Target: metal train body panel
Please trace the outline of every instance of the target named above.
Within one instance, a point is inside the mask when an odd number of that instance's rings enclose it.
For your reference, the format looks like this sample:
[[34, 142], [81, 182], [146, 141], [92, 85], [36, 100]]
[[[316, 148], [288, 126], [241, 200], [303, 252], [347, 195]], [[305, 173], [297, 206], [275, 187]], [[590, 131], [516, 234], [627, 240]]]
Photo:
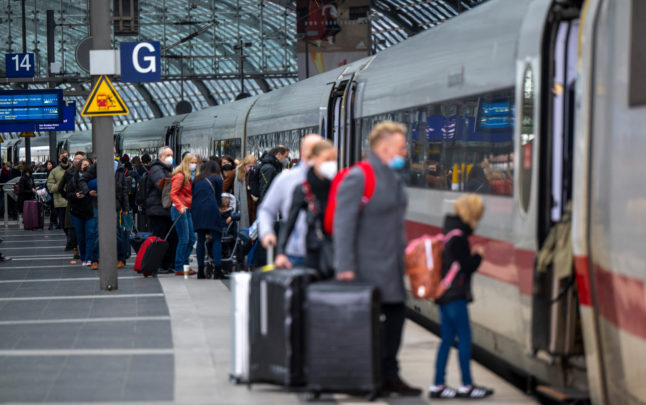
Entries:
[[[544, 77], [545, 56], [544, 43], [550, 14], [556, 3], [549, 0], [500, 0], [488, 2], [440, 26], [416, 36], [377, 55], [266, 94], [182, 116], [165, 118], [131, 125], [119, 134], [123, 150], [132, 155], [165, 144], [168, 128], [178, 127], [183, 149], [205, 156], [223, 145], [217, 141], [240, 140], [240, 157], [284, 142], [296, 153], [299, 139], [309, 130], [319, 130], [334, 140], [332, 103], [350, 102], [357, 130], [349, 136], [367, 138], [367, 127], [362, 123], [372, 117], [391, 118], [409, 117], [417, 107], [437, 105], [445, 109], [443, 102], [471, 97], [477, 99], [478, 110], [489, 93], [503, 90], [511, 94], [514, 123], [510, 147], [513, 191], [505, 195], [483, 194], [487, 210], [474, 239], [486, 246], [485, 260], [472, 285], [477, 302], [470, 307], [474, 343], [523, 372], [553, 385], [574, 385], [572, 369], [565, 363], [531, 355], [534, 260], [539, 245], [540, 187], [543, 180], [540, 157], [545, 144], [542, 103], [550, 77]], [[588, 385], [593, 403], [625, 403], [646, 404], [643, 377], [646, 373], [646, 309], [644, 291], [646, 256], [642, 248], [646, 226], [646, 200], [639, 169], [646, 143], [641, 135], [646, 124], [644, 107], [626, 107], [628, 55], [625, 50], [629, 35], [629, 0], [587, 0], [581, 16], [578, 80], [576, 84], [576, 115], [574, 143], [572, 240], [574, 249]], [[414, 187], [408, 187], [410, 202], [407, 218], [410, 233], [437, 232], [461, 192], [450, 188]], [[408, 300], [409, 307], [431, 320], [439, 321], [437, 306], [430, 301]], [[355, 99], [333, 99], [337, 85], [356, 79]], [[70, 151], [91, 146], [90, 133], [74, 133], [69, 140]], [[530, 125], [523, 128], [517, 124], [529, 119]], [[530, 98], [532, 109], [522, 104]]]
[[581, 73], [591, 75], [582, 85], [581, 94], [583, 103], [578, 113], [583, 128], [576, 135], [582, 137], [577, 150], [577, 180], [581, 180], [577, 202], [581, 211], [575, 219], [576, 226], [574, 235], [575, 253], [579, 258], [577, 273], [579, 284], [590, 287], [582, 304], [582, 311], [587, 312], [585, 330], [592, 331], [598, 327], [598, 333], [586, 335], [586, 344], [596, 350], [586, 350], [589, 364], [599, 363], [594, 375], [589, 375], [591, 381], [605, 381], [604, 392], [596, 392], [595, 396], [613, 404], [642, 404], [646, 402], [646, 298], [644, 290], [646, 279], [646, 253], [643, 248], [646, 237], [646, 193], [640, 168], [643, 164], [643, 152], [646, 148], [644, 129], [646, 125], [646, 105], [628, 105], [630, 85], [631, 41], [640, 41], [631, 30], [636, 18], [631, 22], [631, 2], [627, 0], [590, 2], [586, 18], [588, 29], [584, 31], [583, 40], [587, 46], [582, 60], [592, 62]]

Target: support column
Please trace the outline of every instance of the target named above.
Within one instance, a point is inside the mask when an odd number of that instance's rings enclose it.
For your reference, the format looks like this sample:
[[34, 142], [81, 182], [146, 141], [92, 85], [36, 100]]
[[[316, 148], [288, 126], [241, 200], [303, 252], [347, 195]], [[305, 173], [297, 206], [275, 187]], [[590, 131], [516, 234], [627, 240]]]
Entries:
[[[115, 189], [113, 158], [113, 151], [114, 141], [112, 116], [92, 118], [93, 150], [97, 159], [98, 209], [99, 249], [100, 259], [99, 267], [100, 277], [100, 286], [102, 290], [116, 290], [118, 287], [116, 229], [116, 212]], [[110, 2], [106, 0], [90, 0], [90, 31], [93, 38], [93, 49], [111, 49], [111, 39]]]
[[[46, 13], [47, 46], [47, 69], [48, 77], [51, 77], [51, 63], [55, 62], [55, 27], [54, 10], [47, 10]], [[53, 162], [57, 162], [57, 134], [54, 130], [48, 133], [49, 139], [49, 159]], [[49, 82], [47, 87], [53, 88], [55, 83]]]

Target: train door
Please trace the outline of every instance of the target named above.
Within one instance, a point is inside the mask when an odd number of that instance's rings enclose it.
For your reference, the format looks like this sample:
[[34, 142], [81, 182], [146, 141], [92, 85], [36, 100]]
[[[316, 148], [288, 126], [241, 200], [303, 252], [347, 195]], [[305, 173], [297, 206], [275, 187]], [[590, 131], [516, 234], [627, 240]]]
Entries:
[[165, 145], [169, 146], [173, 151], [175, 161], [178, 165], [181, 161], [181, 152], [182, 154], [180, 138], [181, 132], [181, 127], [176, 124], [172, 124], [167, 130], [165, 138]]
[[579, 7], [564, 2], [553, 7], [545, 32], [543, 50], [541, 116], [537, 237], [540, 249], [534, 272], [534, 284], [532, 306], [532, 350], [546, 352], [552, 361], [560, 360], [569, 373], [570, 384], [574, 381], [580, 382], [579, 387], [587, 387], [585, 364], [582, 360], [583, 346], [571, 244], [571, 215], [574, 125], [575, 98], [574, 93], [577, 70], [579, 15]]
[[114, 137], [114, 146], [116, 153], [116, 155], [120, 157], [124, 155], [123, 146], [122, 137], [120, 133], [116, 133]]
[[327, 125], [323, 125], [325, 137], [334, 143], [337, 147], [339, 151], [338, 158], [339, 167], [346, 167], [351, 165], [360, 159], [360, 143], [356, 143], [354, 114], [355, 112], [355, 96], [357, 85], [356, 80], [357, 68], [360, 66], [350, 66], [342, 73], [331, 90], [328, 107]]
[[63, 149], [66, 149], [65, 144], [67, 143], [64, 141], [59, 141], [57, 144], [56, 155], [57, 159], [60, 153]]

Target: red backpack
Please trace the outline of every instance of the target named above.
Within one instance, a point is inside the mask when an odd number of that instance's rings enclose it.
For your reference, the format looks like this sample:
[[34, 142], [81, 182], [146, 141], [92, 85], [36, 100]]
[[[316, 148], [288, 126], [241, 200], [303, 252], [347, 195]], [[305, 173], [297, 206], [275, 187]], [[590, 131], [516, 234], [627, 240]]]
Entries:
[[364, 187], [361, 205], [361, 209], [367, 204], [374, 194], [376, 187], [376, 177], [373, 169], [370, 163], [366, 161], [361, 161], [354, 166], [344, 169], [337, 173], [332, 182], [328, 199], [326, 210], [324, 217], [324, 230], [327, 234], [331, 235], [333, 232], [334, 217], [336, 208], [336, 198], [339, 186], [344, 179], [353, 167], [358, 167], [363, 171], [364, 177]]

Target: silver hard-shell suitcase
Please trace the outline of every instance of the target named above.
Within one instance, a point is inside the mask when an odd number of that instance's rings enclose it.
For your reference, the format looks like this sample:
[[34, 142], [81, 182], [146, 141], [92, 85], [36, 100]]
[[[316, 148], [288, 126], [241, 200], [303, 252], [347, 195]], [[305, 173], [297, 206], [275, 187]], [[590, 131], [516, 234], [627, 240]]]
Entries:
[[230, 380], [235, 383], [247, 382], [249, 377], [249, 295], [251, 274], [246, 272], [236, 272], [231, 275], [231, 294], [232, 298], [231, 307], [231, 323], [232, 337], [231, 341], [232, 347], [232, 360], [231, 358], [232, 371], [230, 375]]

